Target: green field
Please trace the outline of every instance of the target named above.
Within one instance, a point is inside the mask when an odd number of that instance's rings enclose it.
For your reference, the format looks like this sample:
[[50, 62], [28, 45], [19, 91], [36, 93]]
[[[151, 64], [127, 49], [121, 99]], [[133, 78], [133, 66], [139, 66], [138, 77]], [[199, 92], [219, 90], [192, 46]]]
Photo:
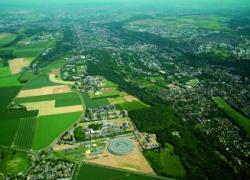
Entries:
[[17, 175], [19, 173], [24, 171], [30, 166], [30, 162], [26, 154], [27, 153], [12, 151], [10, 150], [0, 149], [1, 158], [0, 169], [0, 173], [7, 174]]
[[158, 19], [160, 18], [154, 19], [146, 19], [133, 21], [128, 24], [134, 26], [152, 27], [156, 27], [160, 28], [169, 27], [177, 28], [190, 29], [194, 28], [199, 29], [220, 30], [224, 30], [228, 31], [229, 29], [227, 25], [228, 20], [230, 19], [224, 17], [218, 16], [210, 16], [195, 15], [191, 16], [182, 16], [175, 18], [169, 17]]
[[[0, 115], [1, 116], [0, 123], [0, 145], [10, 146], [14, 142], [18, 139], [15, 137], [20, 138], [24, 136], [28, 138], [24, 141], [29, 141], [29, 138], [33, 138], [33, 135], [31, 131], [27, 129], [25, 129], [26, 127], [26, 125], [28, 125], [27, 127], [33, 126], [32, 125], [32, 124], [26, 124], [28, 123], [23, 124], [24, 122], [25, 121], [21, 118], [27, 119], [31, 119], [32, 117], [36, 117], [37, 111], [16, 110], [15, 110], [7, 110], [9, 111], [1, 112]], [[29, 143], [25, 143], [23, 144], [27, 144]], [[29, 146], [25, 147], [28, 148], [28, 147]]]
[[110, 81], [107, 81], [100, 87], [104, 88], [117, 87], [118, 87], [118, 85]]
[[37, 126], [34, 139], [33, 142], [32, 149], [37, 150], [45, 148], [49, 145], [60, 135], [65, 131], [77, 121], [78, 121], [81, 115], [81, 112], [77, 112], [73, 113], [61, 114], [56, 115], [44, 116], [39, 117], [37, 122]]
[[161, 175], [180, 178], [185, 176], [185, 171], [184, 167], [183, 167], [179, 157], [178, 156], [174, 154], [174, 147], [170, 144], [166, 144], [166, 146], [163, 151], [156, 150], [148, 151], [147, 151], [143, 154], [149, 159], [157, 173], [158, 173]]
[[74, 175], [73, 180], [80, 180], [89, 179], [91, 180], [100, 179], [100, 178], [104, 180], [149, 180], [162, 179], [166, 179], [164, 178], [163, 178], [155, 176], [149, 176], [147, 175], [134, 173], [130, 171], [125, 171], [112, 168], [110, 168], [94, 165], [86, 164], [82, 164], [80, 168], [76, 170]]
[[3, 87], [18, 86], [22, 86], [22, 85], [18, 80], [19, 76], [18, 74], [16, 75], [8, 76], [0, 78], [0, 88]]
[[31, 89], [40, 88], [44, 86], [48, 86], [59, 85], [56, 83], [52, 83], [54, 82], [49, 81], [49, 79], [48, 75], [44, 74], [43, 74], [41, 75], [40, 75], [26, 83], [23, 88], [24, 89]]
[[11, 75], [10, 68], [7, 66], [1, 67], [0, 65], [0, 78], [5, 77]]
[[0, 47], [7, 45], [13, 42], [17, 37], [17, 35], [10, 33], [0, 33]]
[[20, 120], [19, 129], [18, 127], [17, 133], [13, 142], [14, 146], [19, 149], [23, 149], [26, 150], [30, 149], [33, 141], [34, 133], [35, 135], [36, 125], [36, 117], [27, 117], [25, 118], [21, 118]]
[[89, 97], [92, 99], [106, 98], [110, 97], [114, 97], [119, 96], [121, 92], [118, 90], [114, 88], [110, 88], [110, 91], [105, 93], [103, 93], [99, 95], [95, 95], [94, 92], [90, 91], [88, 93]]
[[149, 108], [150, 106], [140, 101], [134, 101], [130, 102], [125, 102], [123, 103], [118, 105], [119, 108], [124, 109], [130, 111], [136, 110], [140, 109]]
[[20, 49], [22, 50], [16, 49], [18, 50], [15, 50], [13, 54], [17, 57], [19, 58], [23, 57], [22, 58], [26, 57], [28, 58], [32, 57], [36, 57], [39, 56], [44, 49]]
[[55, 100], [56, 102], [55, 106], [58, 107], [70, 106], [75, 105], [80, 105], [81, 103], [80, 97], [79, 97], [77, 93], [73, 92], [71, 92], [67, 93], [56, 94], [40, 96], [28, 97], [14, 99], [16, 100], [14, 101], [21, 104], [26, 103], [37, 102], [44, 101]]
[[82, 93], [82, 95], [84, 102], [86, 106], [86, 108], [94, 108], [99, 106], [108, 105], [109, 103], [107, 99], [105, 98], [99, 98], [91, 99], [87, 93]]
[[249, 119], [241, 114], [235, 110], [229, 105], [220, 97], [212, 97], [213, 100], [221, 110], [227, 114], [230, 118], [236, 124], [241, 128], [249, 135], [250, 135], [250, 119]]
[[[15, 97], [21, 88], [22, 87], [16, 86], [14, 87], [0, 87], [0, 112], [4, 110], [11, 102]], [[1, 82], [1, 78], [0, 80]]]
[[2, 119], [1, 117], [0, 122], [0, 145], [10, 146], [12, 143], [14, 139], [19, 126], [20, 120], [19, 118], [11, 119]]

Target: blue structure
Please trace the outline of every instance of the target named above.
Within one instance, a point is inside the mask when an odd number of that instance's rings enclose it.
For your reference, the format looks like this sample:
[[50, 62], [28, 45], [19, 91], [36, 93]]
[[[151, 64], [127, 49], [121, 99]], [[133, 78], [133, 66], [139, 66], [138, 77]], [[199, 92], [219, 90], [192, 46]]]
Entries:
[[116, 138], [111, 140], [108, 148], [109, 152], [111, 152], [113, 154], [121, 156], [129, 154], [134, 148], [135, 147], [133, 143], [127, 138]]

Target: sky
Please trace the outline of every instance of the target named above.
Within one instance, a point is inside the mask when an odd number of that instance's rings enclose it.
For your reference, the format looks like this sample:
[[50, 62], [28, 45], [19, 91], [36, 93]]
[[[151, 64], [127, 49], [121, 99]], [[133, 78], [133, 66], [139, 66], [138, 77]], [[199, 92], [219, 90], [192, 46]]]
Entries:
[[168, 6], [179, 7], [191, 8], [195, 7], [206, 8], [218, 8], [229, 9], [249, 8], [250, 10], [250, 0], [0, 0], [0, 5], [11, 6], [25, 6], [25, 5], [29, 6], [44, 5], [46, 6], [52, 4], [60, 6], [61, 5], [66, 6], [64, 5], [88, 4], [100, 6], [109, 4], [109, 5], [113, 4], [120, 5], [129, 5], [133, 6], [134, 5], [138, 5], [142, 6], [147, 5], [161, 6], [163, 8]]

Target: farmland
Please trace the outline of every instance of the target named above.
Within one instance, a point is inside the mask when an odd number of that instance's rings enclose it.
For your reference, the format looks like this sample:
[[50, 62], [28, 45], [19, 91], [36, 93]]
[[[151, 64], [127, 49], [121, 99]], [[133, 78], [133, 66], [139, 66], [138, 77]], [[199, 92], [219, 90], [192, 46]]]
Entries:
[[232, 119], [234, 123], [235, 123], [241, 128], [249, 135], [250, 133], [250, 120], [246, 117], [241, 114], [235, 110], [229, 105], [220, 97], [213, 97], [214, 102], [216, 103], [218, 107]]
[[91, 99], [87, 93], [82, 93], [82, 95], [84, 102], [86, 106], [86, 108], [92, 108], [105, 105], [109, 104], [108, 100], [105, 98]]
[[10, 146], [12, 143], [14, 139], [19, 126], [20, 119], [19, 118], [11, 119], [2, 119], [1, 117], [0, 124], [0, 137], [1, 135], [0, 141], [0, 145]]
[[82, 164], [79, 168], [75, 173], [73, 178], [74, 180], [91, 179], [99, 179], [100, 177], [103, 179], [110, 179], [129, 180], [131, 179], [136, 180], [148, 180], [165, 179], [163, 178], [162, 178], [154, 176], [150, 176], [142, 174], [133, 173], [130, 171], [116, 170], [118, 169], [109, 168], [101, 166], [92, 165], [88, 164]]
[[14, 146], [18, 149], [26, 149], [24, 150], [30, 149], [33, 141], [34, 133], [35, 135], [36, 125], [36, 117], [27, 117], [25, 118], [21, 118], [20, 120], [20, 124], [16, 134], [15, 138], [13, 142]]
[[81, 112], [77, 112], [73, 113], [61, 114], [57, 115], [43, 116], [39, 117], [37, 121], [37, 126], [33, 143], [32, 148], [36, 150], [42, 149], [47, 147], [49, 145], [61, 134], [75, 123], [80, 118], [81, 114]]
[[55, 100], [56, 102], [55, 107], [60, 107], [76, 105], [82, 104], [81, 103], [79, 96], [75, 92], [71, 92], [69, 93], [55, 94], [49, 95], [37, 96], [31, 97], [27, 97], [19, 98], [15, 99], [16, 102], [21, 104], [25, 103], [38, 102], [44, 101]]
[[16, 34], [6, 33], [0, 33], [0, 47], [5, 46], [13, 42], [17, 37], [17, 35]]
[[15, 87], [0, 87], [0, 100], [1, 98], [0, 107], [0, 111], [4, 110], [10, 103], [12, 101], [19, 91], [21, 87], [17, 86]]
[[57, 85], [57, 84], [50, 81], [49, 82], [49, 78], [48, 75], [44, 74], [37, 76], [33, 79], [28, 82], [24, 85], [23, 89], [31, 89], [40, 88], [44, 86], [52, 86]]

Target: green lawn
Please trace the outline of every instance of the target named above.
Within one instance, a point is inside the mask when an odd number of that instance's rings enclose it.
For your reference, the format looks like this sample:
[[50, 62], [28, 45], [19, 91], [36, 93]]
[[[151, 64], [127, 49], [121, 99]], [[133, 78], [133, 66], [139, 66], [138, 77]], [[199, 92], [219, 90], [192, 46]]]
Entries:
[[45, 148], [51, 144], [57, 137], [65, 131], [77, 121], [78, 121], [81, 115], [81, 112], [77, 112], [73, 113], [61, 114], [56, 115], [44, 116], [39, 117], [37, 122], [37, 126], [34, 139], [33, 142], [32, 149], [37, 150]]
[[229, 105], [220, 97], [212, 97], [213, 100], [221, 110], [225, 112], [233, 121], [235, 123], [241, 128], [249, 135], [250, 133], [250, 119], [249, 119], [241, 114], [235, 110]]
[[19, 98], [15, 99], [15, 102], [22, 104], [23, 103], [37, 102], [44, 101], [55, 100], [56, 102], [55, 106], [58, 107], [70, 106], [75, 105], [80, 105], [81, 103], [80, 97], [79, 97], [77, 93], [73, 92], [69, 92], [69, 93], [56, 94], [40, 96], [29, 97]]
[[147, 158], [149, 159], [153, 166], [156, 172], [162, 175], [174, 177], [179, 177], [177, 178], [184, 177], [185, 175], [185, 170], [178, 156], [174, 154], [174, 147], [170, 144], [166, 144], [166, 148], [162, 151], [157, 150], [147, 151], [144, 153]]
[[17, 35], [16, 34], [8, 33], [0, 33], [0, 47], [7, 45], [14, 41], [17, 37]]
[[142, 174], [138, 174], [130, 171], [125, 171], [112, 168], [110, 168], [94, 165], [86, 164], [82, 164], [80, 168], [76, 170], [74, 175], [73, 180], [82, 180], [87, 179], [92, 180], [100, 179], [100, 178], [104, 180], [147, 180], [166, 179], [164, 178], [163, 178], [155, 176], [150, 176]]
[[27, 169], [30, 165], [30, 162], [26, 154], [27, 153], [12, 151], [10, 150], [0, 149], [1, 158], [0, 169], [0, 173], [7, 174], [17, 175], [18, 173], [22, 172]]

